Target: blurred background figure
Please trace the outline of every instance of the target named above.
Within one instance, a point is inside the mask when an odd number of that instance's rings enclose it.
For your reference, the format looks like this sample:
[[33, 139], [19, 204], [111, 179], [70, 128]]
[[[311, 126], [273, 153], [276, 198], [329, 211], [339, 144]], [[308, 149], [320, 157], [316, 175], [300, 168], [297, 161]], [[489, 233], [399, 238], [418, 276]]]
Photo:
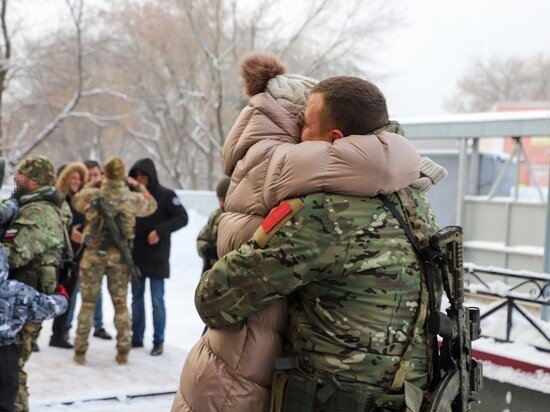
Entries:
[[[69, 306], [71, 310], [66, 312], [62, 315], [55, 318], [52, 327], [52, 334], [49, 344], [51, 346], [70, 349], [74, 346], [69, 342], [68, 336], [76, 299], [74, 299], [78, 290], [78, 262], [81, 255], [80, 251], [83, 244], [82, 228], [84, 221], [84, 215], [76, 211], [72, 205], [74, 195], [80, 191], [88, 179], [88, 171], [85, 165], [79, 161], [59, 168], [56, 186], [57, 191], [62, 194], [70, 208], [73, 216], [69, 232], [73, 254], [73, 258], [70, 270], [70, 276], [64, 285], [69, 295], [73, 297]], [[70, 311], [70, 320], [68, 316]]]
[[133, 259], [144, 277], [140, 283], [132, 281], [132, 348], [143, 347], [143, 340], [145, 328], [145, 311], [144, 302], [145, 278], [149, 279], [153, 310], [153, 347], [150, 355], [157, 356], [162, 354], [166, 322], [166, 312], [164, 298], [164, 280], [170, 276], [170, 266], [169, 262], [171, 242], [171, 234], [177, 230], [187, 225], [188, 221], [187, 213], [178, 197], [174, 191], [163, 186], [159, 183], [155, 166], [152, 160], [147, 157], [136, 162], [130, 170], [130, 176], [146, 187], [156, 201], [158, 206], [156, 212], [146, 217], [136, 219], [136, 233], [133, 250]]

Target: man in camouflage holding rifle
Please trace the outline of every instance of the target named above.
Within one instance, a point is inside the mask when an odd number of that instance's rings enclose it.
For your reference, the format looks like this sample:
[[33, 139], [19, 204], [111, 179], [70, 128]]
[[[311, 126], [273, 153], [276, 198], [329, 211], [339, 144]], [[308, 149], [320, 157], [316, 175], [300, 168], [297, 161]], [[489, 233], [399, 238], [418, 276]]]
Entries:
[[[57, 287], [57, 273], [69, 246], [67, 228], [72, 219], [71, 211], [61, 195], [55, 189], [55, 170], [50, 160], [43, 156], [31, 156], [24, 159], [17, 165], [15, 177], [15, 195], [21, 206], [5, 234], [3, 242], [7, 253], [10, 270], [9, 277], [31, 286], [43, 294], [54, 294]], [[20, 355], [19, 364], [19, 388], [15, 403], [15, 411], [28, 411], [28, 391], [26, 385], [27, 375], [23, 368], [29, 358], [42, 326], [41, 322], [27, 322], [17, 337], [16, 345]]]
[[126, 178], [125, 164], [121, 158], [113, 157], [105, 165], [105, 178], [100, 185], [91, 183], [75, 196], [73, 205], [76, 210], [85, 214], [89, 232], [89, 242], [81, 261], [80, 266], [82, 304], [78, 318], [78, 326], [74, 345], [75, 351], [74, 361], [78, 364], [84, 364], [96, 301], [101, 285], [103, 274], [107, 274], [108, 289], [112, 299], [115, 311], [114, 323], [117, 330], [117, 352], [116, 361], [120, 364], [126, 364], [131, 345], [130, 320], [126, 299], [131, 272], [120, 251], [112, 240], [113, 235], [109, 231], [104, 218], [94, 205], [98, 198], [103, 198], [119, 229], [119, 234], [130, 250], [134, 236], [135, 218], [150, 216], [156, 210], [157, 204], [146, 188], [131, 178]]

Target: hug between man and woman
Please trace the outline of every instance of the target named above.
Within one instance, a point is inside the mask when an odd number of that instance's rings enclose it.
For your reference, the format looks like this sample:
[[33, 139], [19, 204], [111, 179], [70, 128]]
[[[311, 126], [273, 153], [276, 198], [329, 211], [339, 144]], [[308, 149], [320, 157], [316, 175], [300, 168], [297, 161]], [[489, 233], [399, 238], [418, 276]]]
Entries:
[[[446, 176], [446, 170], [426, 157], [420, 157], [411, 142], [406, 139], [398, 123], [389, 120], [384, 96], [373, 83], [354, 77], [334, 77], [322, 81], [286, 72], [285, 66], [275, 55], [251, 52], [241, 63], [241, 76], [249, 103], [241, 112], [227, 138], [222, 151], [223, 170], [231, 180], [219, 222], [217, 244], [219, 260], [212, 269], [204, 273], [196, 292], [196, 305], [201, 317], [210, 327], [188, 354], [172, 411], [238, 410], [248, 411], [288, 409], [293, 397], [307, 398], [305, 389], [292, 395], [289, 375], [282, 380], [274, 366], [290, 358], [292, 366], [283, 368], [315, 375], [313, 406], [320, 410], [333, 410], [342, 390], [329, 391], [327, 382], [334, 381], [340, 389], [347, 375], [365, 398], [358, 403], [363, 411], [370, 394], [388, 393], [390, 388], [403, 396], [398, 401], [377, 397], [376, 407], [404, 406], [405, 389], [395, 390], [395, 375], [402, 371], [406, 381], [421, 391], [426, 387], [428, 374], [426, 341], [421, 316], [422, 276], [413, 251], [391, 213], [375, 197], [383, 193], [399, 203], [420, 237], [437, 231], [436, 220], [423, 193]], [[410, 351], [415, 361], [403, 362]]]

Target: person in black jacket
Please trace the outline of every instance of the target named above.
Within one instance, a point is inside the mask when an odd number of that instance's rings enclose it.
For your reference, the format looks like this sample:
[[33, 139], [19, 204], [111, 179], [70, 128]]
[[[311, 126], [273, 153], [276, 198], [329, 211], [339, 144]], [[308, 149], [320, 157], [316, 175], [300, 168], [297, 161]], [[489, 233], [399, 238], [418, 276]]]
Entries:
[[[133, 259], [144, 277], [149, 279], [153, 310], [153, 348], [150, 355], [156, 356], [162, 354], [166, 321], [166, 313], [164, 301], [164, 279], [168, 278], [170, 273], [169, 257], [170, 253], [170, 239], [171, 233], [187, 225], [188, 219], [186, 211], [175, 192], [160, 185], [154, 163], [151, 159], [147, 158], [137, 161], [130, 170], [129, 175], [145, 186], [158, 203], [158, 210], [148, 218], [138, 218], [136, 222], [133, 252]], [[139, 283], [132, 281], [132, 347], [143, 347], [143, 339], [145, 328], [145, 317], [144, 300], [145, 278]]]

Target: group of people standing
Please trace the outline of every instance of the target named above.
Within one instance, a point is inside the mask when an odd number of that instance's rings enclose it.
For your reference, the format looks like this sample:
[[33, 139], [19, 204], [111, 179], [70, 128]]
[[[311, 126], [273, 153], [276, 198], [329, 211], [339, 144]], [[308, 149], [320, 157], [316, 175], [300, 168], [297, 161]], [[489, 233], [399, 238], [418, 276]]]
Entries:
[[[0, 375], [0, 410], [28, 411], [28, 395], [24, 367], [40, 333], [42, 320], [56, 316], [49, 345], [65, 348], [73, 348], [68, 339], [78, 288], [82, 298], [74, 347], [74, 361], [78, 364], [85, 364], [91, 326], [95, 325], [94, 336], [111, 339], [100, 323], [101, 315], [100, 291], [104, 274], [114, 307], [117, 347], [116, 362], [126, 364], [131, 347], [142, 347], [145, 327], [144, 299], [145, 281], [149, 277], [153, 304], [154, 334], [151, 355], [162, 355], [166, 320], [164, 301], [164, 279], [169, 276], [170, 233], [188, 224], [187, 214], [175, 192], [160, 185], [152, 159], [143, 159], [135, 163], [127, 176], [125, 162], [119, 156], [108, 159], [102, 172], [98, 163], [93, 161], [71, 163], [59, 169], [56, 182], [54, 166], [45, 156], [30, 156], [16, 167], [14, 198], [3, 202], [0, 214], [8, 226], [3, 241], [9, 268], [2, 269], [3, 248], [0, 254], [0, 293], [10, 297], [0, 312], [0, 357], [16, 358], [17, 370], [3, 369]], [[129, 281], [132, 282], [132, 318], [128, 310], [127, 294]], [[130, 279], [135, 264], [141, 271], [142, 277]], [[32, 299], [19, 299], [13, 290], [29, 295]], [[47, 298], [57, 291], [65, 297], [54, 300]], [[35, 295], [20, 287], [26, 284]], [[5, 332], [11, 338], [1, 339]]]
[[[397, 123], [390, 121], [384, 96], [373, 83], [353, 76], [333, 77], [322, 81], [287, 73], [284, 64], [272, 54], [252, 53], [241, 63], [241, 75], [249, 101], [229, 133], [222, 151], [222, 168], [228, 177], [218, 185], [219, 208], [199, 235], [197, 246], [206, 263], [195, 296], [196, 309], [208, 328], [186, 358], [172, 411], [403, 411], [419, 411], [431, 377], [426, 321], [428, 297], [422, 265], [405, 233], [405, 225], [422, 246], [439, 227], [424, 193], [446, 176], [445, 170], [428, 158], [420, 157]], [[52, 188], [53, 168], [41, 161], [40, 173], [35, 173], [24, 164], [17, 169], [16, 184], [30, 184], [27, 196], [56, 197], [56, 209], [21, 219], [16, 215], [5, 237], [12, 276], [48, 294], [55, 292], [55, 268], [60, 265], [69, 235], [62, 222], [71, 225], [70, 238], [77, 244], [87, 244], [79, 263], [82, 304], [75, 343], [75, 363], [85, 364], [88, 337], [103, 275], [107, 275], [108, 288], [114, 304], [117, 333], [117, 363], [126, 364], [130, 348], [144, 345], [143, 282], [132, 282], [133, 333], [125, 301], [130, 273], [106, 228], [106, 219], [95, 205], [100, 198], [106, 200], [124, 238], [134, 247], [134, 261], [150, 279], [154, 311], [154, 354], [162, 353], [164, 310], [159, 303], [164, 291], [162, 279], [168, 276], [169, 233], [186, 224], [188, 218], [175, 193], [159, 186], [153, 163], [148, 158], [134, 164], [127, 177], [123, 160], [115, 157], [107, 162], [101, 183], [90, 183], [64, 199]], [[68, 204], [84, 216], [83, 223], [72, 220]], [[28, 252], [29, 246], [44, 256], [38, 266]], [[45, 222], [40, 233], [30, 237], [28, 230]], [[34, 326], [27, 332], [34, 340], [40, 328]], [[25, 239], [28, 249], [15, 247]], [[441, 289], [433, 292], [438, 305]]]

